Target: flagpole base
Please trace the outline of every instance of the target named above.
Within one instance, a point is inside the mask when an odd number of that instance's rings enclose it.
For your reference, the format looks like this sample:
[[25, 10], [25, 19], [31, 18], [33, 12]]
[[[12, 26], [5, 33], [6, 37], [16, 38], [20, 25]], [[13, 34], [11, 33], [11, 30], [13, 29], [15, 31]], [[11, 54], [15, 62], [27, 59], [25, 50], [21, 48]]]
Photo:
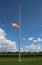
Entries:
[[17, 60], [20, 62], [22, 60]]

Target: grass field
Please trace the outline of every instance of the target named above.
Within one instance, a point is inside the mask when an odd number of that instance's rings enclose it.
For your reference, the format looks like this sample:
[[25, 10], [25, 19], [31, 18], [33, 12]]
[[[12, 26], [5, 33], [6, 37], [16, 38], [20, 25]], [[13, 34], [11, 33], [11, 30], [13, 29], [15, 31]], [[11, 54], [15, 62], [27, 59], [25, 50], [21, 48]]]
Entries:
[[0, 57], [0, 65], [42, 65], [42, 57], [32, 57], [22, 58], [20, 62], [19, 63], [18, 58], [10, 57]]

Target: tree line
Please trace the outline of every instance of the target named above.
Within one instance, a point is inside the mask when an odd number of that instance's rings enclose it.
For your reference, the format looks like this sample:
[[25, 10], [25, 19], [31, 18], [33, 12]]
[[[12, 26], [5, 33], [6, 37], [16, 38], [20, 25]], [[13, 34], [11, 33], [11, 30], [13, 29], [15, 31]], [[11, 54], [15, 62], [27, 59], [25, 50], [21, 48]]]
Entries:
[[[21, 57], [33, 57], [38, 56], [36, 57], [41, 56], [42, 56], [42, 52], [21, 52]], [[19, 56], [19, 52], [0, 52], [0, 57], [18, 57]]]

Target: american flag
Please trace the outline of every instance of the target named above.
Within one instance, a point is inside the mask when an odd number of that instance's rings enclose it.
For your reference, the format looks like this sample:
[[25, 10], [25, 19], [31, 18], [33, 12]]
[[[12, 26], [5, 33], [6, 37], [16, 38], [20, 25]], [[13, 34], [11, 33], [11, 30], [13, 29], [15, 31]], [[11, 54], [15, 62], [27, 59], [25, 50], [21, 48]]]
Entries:
[[19, 24], [16, 23], [12, 23], [12, 26], [15, 28], [19, 28]]

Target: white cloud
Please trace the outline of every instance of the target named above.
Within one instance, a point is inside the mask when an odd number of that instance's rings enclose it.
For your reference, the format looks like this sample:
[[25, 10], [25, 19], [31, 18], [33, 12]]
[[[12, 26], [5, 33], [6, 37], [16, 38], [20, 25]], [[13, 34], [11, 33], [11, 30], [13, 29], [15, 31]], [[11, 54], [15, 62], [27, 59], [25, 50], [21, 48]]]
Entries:
[[[13, 41], [6, 39], [6, 35], [7, 35], [5, 31], [4, 30], [0, 28], [0, 52], [15, 52], [19, 50], [16, 48], [16, 43], [17, 42]], [[31, 52], [35, 52], [42, 51], [41, 47], [38, 43], [38, 45], [32, 44], [28, 46], [24, 46], [26, 47], [19, 49], [22, 51], [20, 52], [26, 51], [27, 53], [27, 51]], [[31, 37], [27, 39], [35, 42], [41, 42], [42, 40], [41, 38], [37, 38], [35, 41], [33, 37]], [[25, 40], [25, 38], [22, 39]]]
[[38, 42], [42, 41], [42, 39], [40, 38], [38, 38], [37, 41]]
[[3, 31], [0, 27], [0, 41], [2, 39], [6, 39], [5, 36], [6, 35], [7, 35], [4, 30]]
[[32, 41], [35, 43], [36, 42], [41, 42], [42, 40], [41, 38], [37, 38], [38, 39]]
[[38, 45], [32, 44], [28, 46], [25, 46], [25, 52], [37, 52], [41, 51], [41, 47], [38, 43]]
[[16, 42], [14, 40], [14, 42], [10, 40], [6, 39], [5, 35], [6, 36], [7, 35], [5, 31], [4, 30], [0, 28], [0, 52], [16, 52], [17, 50], [16, 46]]
[[34, 40], [33, 40], [34, 43], [38, 41]]
[[29, 37], [28, 40], [32, 41], [34, 38], [33, 37]]
[[24, 52], [24, 49], [22, 48], [19, 49], [21, 50], [19, 51]]

